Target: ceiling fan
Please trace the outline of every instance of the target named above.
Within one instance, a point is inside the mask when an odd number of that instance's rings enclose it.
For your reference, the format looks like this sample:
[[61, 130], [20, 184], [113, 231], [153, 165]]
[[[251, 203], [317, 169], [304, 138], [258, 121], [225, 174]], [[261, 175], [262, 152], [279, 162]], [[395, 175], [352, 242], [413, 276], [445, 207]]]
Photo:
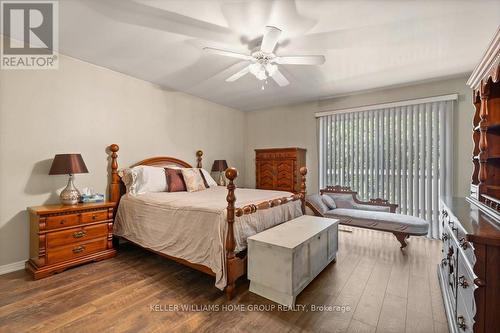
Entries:
[[325, 57], [321, 55], [291, 56], [278, 56], [273, 53], [278, 41], [278, 39], [282, 31], [276, 27], [270, 26], [266, 26], [260, 49], [254, 52], [250, 55], [228, 51], [208, 47], [204, 47], [204, 51], [215, 54], [236, 58], [251, 62], [248, 66], [236, 73], [226, 79], [227, 82], [232, 82], [242, 77], [248, 73], [252, 73], [258, 80], [266, 80], [270, 77], [281, 87], [287, 86], [290, 82], [278, 69], [278, 65], [282, 64], [295, 65], [322, 65], [325, 61]]

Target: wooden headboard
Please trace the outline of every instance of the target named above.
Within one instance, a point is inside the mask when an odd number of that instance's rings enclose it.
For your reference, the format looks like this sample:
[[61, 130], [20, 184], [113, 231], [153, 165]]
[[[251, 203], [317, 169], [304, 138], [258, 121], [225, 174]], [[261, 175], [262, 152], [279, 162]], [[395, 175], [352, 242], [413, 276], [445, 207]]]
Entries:
[[[111, 182], [109, 188], [109, 201], [118, 202], [121, 197], [125, 192], [125, 187], [118, 174], [118, 162], [117, 162], [119, 147], [116, 143], [109, 146], [111, 153]], [[162, 167], [174, 166], [192, 168], [191, 164], [176, 158], [164, 156], [159, 156], [145, 159], [132, 165], [131, 167], [142, 165]], [[197, 162], [196, 168], [202, 168], [202, 160], [203, 152], [199, 150], [196, 152]]]

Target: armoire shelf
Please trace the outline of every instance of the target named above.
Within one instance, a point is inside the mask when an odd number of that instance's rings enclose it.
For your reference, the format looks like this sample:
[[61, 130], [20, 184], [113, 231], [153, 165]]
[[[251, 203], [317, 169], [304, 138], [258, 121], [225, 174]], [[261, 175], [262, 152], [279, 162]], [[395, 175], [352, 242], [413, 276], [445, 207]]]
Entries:
[[500, 42], [500, 31], [497, 35], [482, 60], [469, 79], [468, 84], [473, 90], [473, 106], [474, 114], [472, 122], [472, 139], [474, 145], [472, 155], [473, 172], [471, 177], [470, 198], [497, 211], [500, 219], [500, 185], [500, 56], [499, 52]]

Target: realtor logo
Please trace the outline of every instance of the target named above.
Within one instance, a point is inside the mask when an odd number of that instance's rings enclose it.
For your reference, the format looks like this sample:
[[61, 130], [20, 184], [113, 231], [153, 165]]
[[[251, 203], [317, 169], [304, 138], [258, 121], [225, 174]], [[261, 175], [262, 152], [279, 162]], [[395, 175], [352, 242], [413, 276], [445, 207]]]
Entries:
[[57, 1], [1, 1], [1, 24], [3, 39], [2, 44], [0, 65], [1, 69], [58, 69], [58, 5]]

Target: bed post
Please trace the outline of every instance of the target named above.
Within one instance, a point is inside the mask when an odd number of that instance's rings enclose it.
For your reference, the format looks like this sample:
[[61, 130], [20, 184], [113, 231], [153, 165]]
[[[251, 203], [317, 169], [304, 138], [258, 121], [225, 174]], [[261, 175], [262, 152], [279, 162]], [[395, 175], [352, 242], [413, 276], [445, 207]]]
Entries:
[[202, 168], [202, 160], [203, 152], [202, 150], [198, 150], [196, 153], [197, 159], [197, 166], [195, 167], [199, 168]]
[[111, 182], [109, 188], [109, 200], [113, 202], [118, 202], [120, 197], [120, 179], [118, 173], [117, 152], [119, 151], [119, 147], [117, 144], [110, 145], [111, 157]]
[[306, 204], [305, 206], [306, 200], [306, 177], [307, 171], [308, 173], [307, 167], [301, 167], [299, 171], [301, 175], [300, 193], [301, 197], [301, 204], [302, 212], [305, 216], [306, 210]]
[[226, 252], [226, 267], [227, 285], [225, 290], [228, 300], [232, 299], [235, 287], [235, 282], [237, 278], [231, 268], [233, 265], [233, 261], [235, 261], [235, 241], [233, 225], [235, 218], [235, 203], [236, 199], [235, 194], [236, 185], [234, 184], [234, 180], [238, 175], [237, 169], [231, 167], [225, 171], [225, 175], [229, 182], [227, 186], [228, 192], [226, 199], [228, 204], [227, 207], [227, 233], [225, 242]]

